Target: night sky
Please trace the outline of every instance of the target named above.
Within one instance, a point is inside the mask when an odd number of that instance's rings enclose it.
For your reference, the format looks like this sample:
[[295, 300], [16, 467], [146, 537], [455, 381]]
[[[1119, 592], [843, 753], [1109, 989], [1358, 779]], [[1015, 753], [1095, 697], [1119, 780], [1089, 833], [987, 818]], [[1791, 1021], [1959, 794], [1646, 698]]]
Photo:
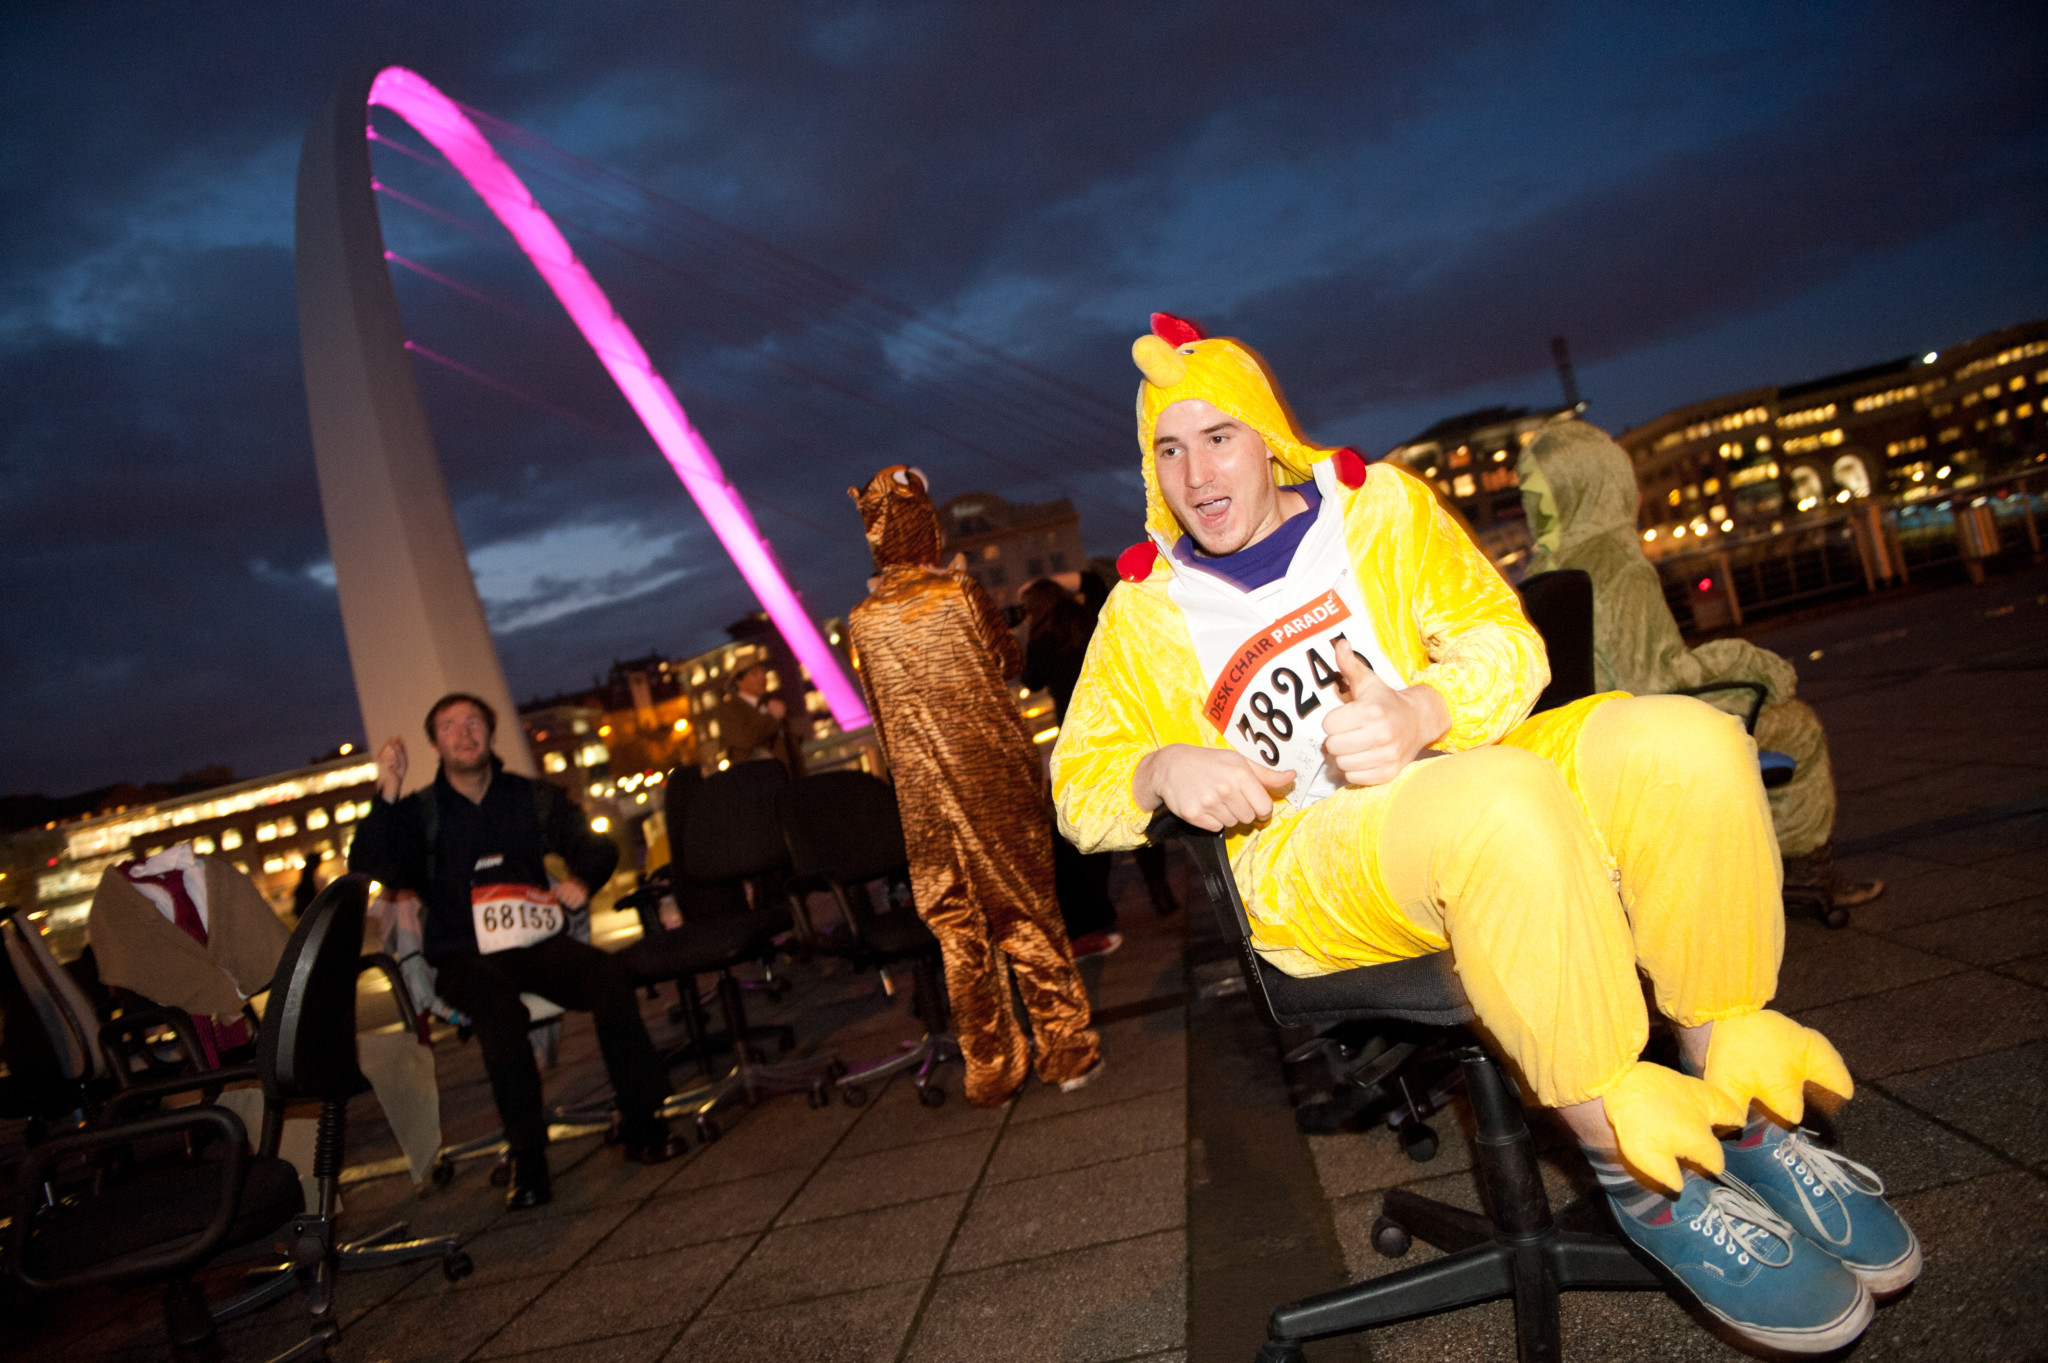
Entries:
[[[0, 624], [0, 792], [63, 792], [223, 763], [255, 776], [362, 739], [318, 504], [299, 362], [292, 259], [294, 176], [305, 127], [346, 73], [402, 62], [509, 129], [488, 124], [668, 375], [818, 615], [846, 611], [870, 571], [846, 487], [898, 459], [925, 467], [941, 497], [984, 488], [1024, 501], [1073, 496], [1091, 551], [1112, 553], [1140, 535], [1128, 344], [1156, 308], [1248, 340], [1271, 361], [1312, 438], [1380, 452], [1450, 413], [1558, 400], [1548, 338], [1568, 335], [1593, 419], [1617, 431], [1686, 401], [1917, 353], [2048, 314], [2048, 48], [2038, 5], [1662, 6], [589, 3], [11, 6], [0, 20]], [[457, 179], [405, 153], [425, 144], [381, 113], [375, 163], [388, 245], [429, 272], [394, 271], [409, 337], [470, 371], [418, 361], [421, 389], [515, 696], [581, 685], [617, 657], [708, 648], [752, 603], [683, 491], [550, 298]]]

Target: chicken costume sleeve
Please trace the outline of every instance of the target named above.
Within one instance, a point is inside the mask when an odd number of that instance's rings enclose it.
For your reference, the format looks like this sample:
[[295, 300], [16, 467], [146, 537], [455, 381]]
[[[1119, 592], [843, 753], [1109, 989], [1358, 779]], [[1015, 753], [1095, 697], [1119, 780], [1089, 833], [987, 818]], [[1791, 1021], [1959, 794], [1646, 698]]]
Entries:
[[[1625, 1155], [1655, 1176], [1676, 1168], [1673, 1157], [1716, 1148], [1707, 1122], [1735, 1120], [1757, 1092], [1797, 1093], [1809, 1079], [1848, 1087], [1819, 1034], [1739, 1024], [1703, 1082], [1640, 1061], [1648, 1024], [1636, 968], [1651, 975], [1659, 1008], [1685, 1027], [1758, 1014], [1773, 992], [1783, 933], [1776, 855], [1752, 745], [1736, 720], [1690, 698], [1599, 695], [1534, 716], [1528, 714], [1549, 675], [1541, 642], [1506, 583], [1422, 484], [1394, 467], [1303, 442], [1258, 357], [1241, 345], [1161, 315], [1132, 351], [1143, 375], [1137, 407], [1150, 539], [1125, 553], [1052, 759], [1060, 826], [1084, 850], [1136, 845], [1149, 817], [1132, 792], [1137, 763], [1170, 743], [1232, 748], [1253, 762], [1283, 739], [1296, 745], [1278, 767], [1318, 766], [1320, 706], [1342, 703], [1323, 687], [1316, 654], [1341, 632], [1389, 685], [1434, 687], [1451, 718], [1435, 749], [1383, 785], [1352, 787], [1299, 777], [1263, 825], [1230, 830], [1230, 853], [1260, 954], [1289, 974], [1313, 975], [1448, 949], [1483, 1026], [1547, 1107], [1605, 1098]], [[1170, 404], [1200, 398], [1262, 436], [1279, 483], [1315, 481], [1324, 496], [1280, 587], [1272, 623], [1234, 652], [1197, 641], [1220, 636], [1205, 612], [1229, 593], [1188, 585], [1214, 575], [1175, 553], [1183, 532], [1160, 494], [1151, 446], [1155, 422]], [[1302, 577], [1312, 546], [1342, 531], [1340, 550]]]
[[[940, 535], [937, 514], [920, 474], [897, 465], [879, 472], [864, 490], [848, 489], [860, 508], [879, 576], [869, 597], [853, 609], [849, 628], [861, 675], [897, 788], [917, 910], [940, 941], [970, 1102], [987, 1107], [1007, 1101], [1033, 1067], [1042, 1081], [1057, 1084], [1083, 1075], [1100, 1057], [1085, 989], [1072, 962], [1053, 888], [1052, 831], [1039, 760], [1005, 680], [1021, 668], [1021, 650], [988, 596], [966, 573], [939, 567]], [[1011, 1008], [1006, 962], [1014, 968], [1032, 1023], [1034, 1057]]]
[[[1793, 756], [1796, 764], [1792, 781], [1770, 792], [1773, 825], [1785, 857], [1805, 857], [1829, 841], [1837, 808], [1825, 733], [1814, 710], [1795, 698], [1798, 675], [1787, 659], [1740, 639], [1719, 639], [1688, 650], [1665, 598], [1656, 570], [1643, 555], [1637, 528], [1638, 490], [1630, 458], [1602, 431], [1586, 423], [1568, 422], [1546, 428], [1522, 454], [1519, 468], [1538, 549], [1530, 570], [1575, 569], [1589, 573], [1595, 592], [1595, 672], [1600, 686], [1646, 696], [1730, 681], [1758, 683], [1768, 691], [1755, 733], [1759, 746]], [[1704, 698], [1724, 708], [1745, 710], [1750, 696], [1736, 692]]]

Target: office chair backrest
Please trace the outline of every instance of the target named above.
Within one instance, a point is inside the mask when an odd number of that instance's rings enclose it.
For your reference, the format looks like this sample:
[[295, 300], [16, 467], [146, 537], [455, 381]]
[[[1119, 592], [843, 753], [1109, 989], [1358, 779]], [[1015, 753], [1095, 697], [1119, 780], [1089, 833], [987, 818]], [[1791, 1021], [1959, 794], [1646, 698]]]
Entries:
[[303, 913], [273, 976], [260, 1034], [257, 1067], [266, 1099], [273, 1103], [307, 1100], [345, 1099], [370, 1087], [357, 1066], [355, 1000], [370, 879], [353, 873], [339, 878], [323, 889]]
[[863, 771], [834, 771], [806, 777], [784, 786], [777, 796], [777, 810], [793, 873], [800, 877], [818, 877], [844, 885], [862, 884], [884, 876], [906, 865], [907, 857], [900, 814], [892, 786]]
[[60, 1075], [66, 1083], [83, 1084], [108, 1072], [97, 1044], [99, 1019], [83, 992], [51, 954], [40, 932], [22, 911], [13, 911], [0, 918], [0, 938], [26, 1004], [45, 1034]]
[[1552, 677], [1533, 708], [1540, 713], [1595, 693], [1593, 592], [1590, 576], [1583, 571], [1565, 569], [1536, 574], [1524, 580], [1519, 588], [1525, 612], [1545, 641]]
[[14, 1099], [24, 1111], [52, 1118], [75, 1109], [80, 1101], [80, 1080], [76, 1063], [73, 1033], [59, 1020], [53, 1030], [51, 1015], [28, 985], [32, 976], [21, 962], [26, 954], [14, 940], [21, 930], [12, 914], [0, 920], [5, 949], [0, 951], [0, 1020], [4, 1020], [4, 1044], [0, 1044], [0, 1055], [8, 1067]]
[[671, 852], [687, 879], [704, 884], [730, 884], [788, 868], [789, 857], [776, 813], [776, 795], [788, 782], [787, 772], [778, 761], [763, 759], [739, 763], [702, 779], [688, 799], [680, 844], [671, 828]]

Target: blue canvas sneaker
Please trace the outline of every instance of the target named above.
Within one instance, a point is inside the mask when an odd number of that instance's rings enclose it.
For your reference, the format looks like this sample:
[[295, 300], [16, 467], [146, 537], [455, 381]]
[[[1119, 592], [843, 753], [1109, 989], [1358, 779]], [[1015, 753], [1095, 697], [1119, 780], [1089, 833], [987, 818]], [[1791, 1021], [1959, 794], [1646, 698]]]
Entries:
[[1747, 1189], [1814, 1244], [1836, 1258], [1876, 1294], [1894, 1293], [1910, 1284], [1920, 1272], [1922, 1258], [1916, 1235], [1883, 1199], [1884, 1183], [1865, 1165], [1818, 1146], [1805, 1129], [1789, 1130], [1759, 1119], [1746, 1128], [1740, 1137], [1723, 1142], [1726, 1161], [1724, 1182]]
[[1626, 1236], [1692, 1293], [1707, 1310], [1747, 1340], [1786, 1352], [1817, 1353], [1841, 1348], [1859, 1336], [1872, 1319], [1874, 1308], [1870, 1291], [1836, 1259], [1820, 1251], [1749, 1192], [1687, 1171], [1683, 1193], [1643, 1218], [1616, 1207], [1616, 1222]]

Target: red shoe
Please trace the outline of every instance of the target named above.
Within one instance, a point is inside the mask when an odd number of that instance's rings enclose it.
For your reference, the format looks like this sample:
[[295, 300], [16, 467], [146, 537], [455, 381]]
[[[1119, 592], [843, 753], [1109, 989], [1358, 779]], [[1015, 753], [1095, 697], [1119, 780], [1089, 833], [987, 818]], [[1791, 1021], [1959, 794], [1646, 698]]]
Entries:
[[1102, 931], [1088, 934], [1073, 940], [1071, 944], [1072, 958], [1077, 961], [1094, 956], [1105, 956], [1113, 953], [1123, 945], [1124, 939], [1121, 934], [1113, 931]]

